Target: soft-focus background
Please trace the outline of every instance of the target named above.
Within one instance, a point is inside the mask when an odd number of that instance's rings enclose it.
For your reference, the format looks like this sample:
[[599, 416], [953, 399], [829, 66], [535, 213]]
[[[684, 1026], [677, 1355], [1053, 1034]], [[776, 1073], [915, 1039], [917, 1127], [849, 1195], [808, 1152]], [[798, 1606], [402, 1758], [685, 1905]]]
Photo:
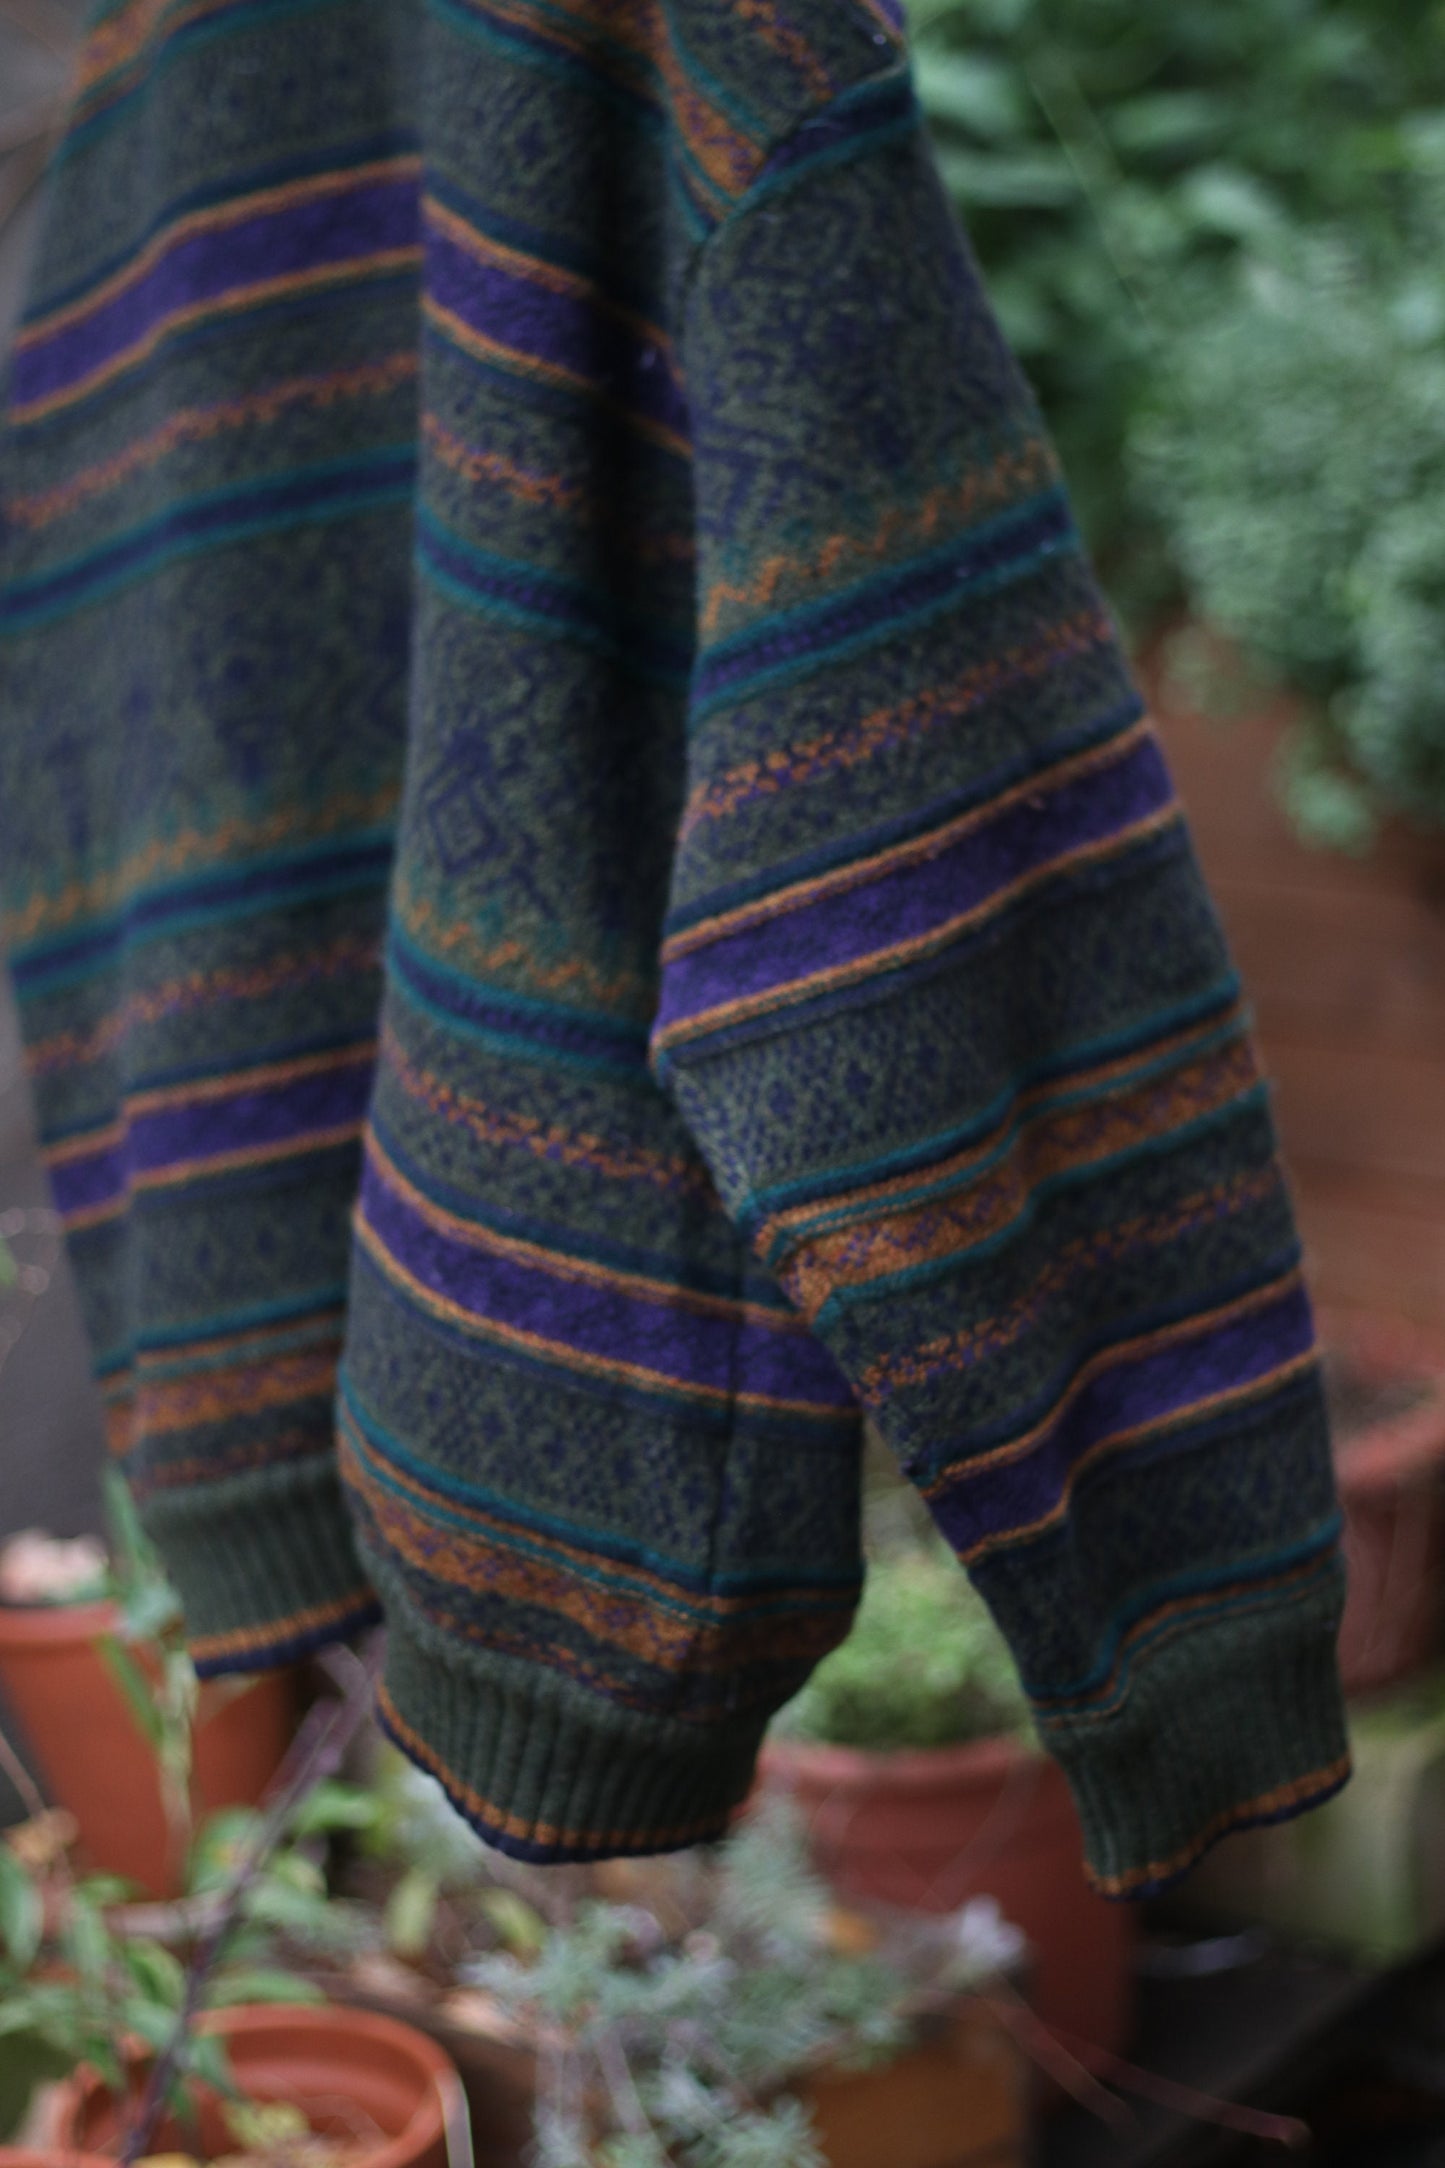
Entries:
[[[517, 2162], [539, 2118], [545, 2168], [804, 2168], [801, 2101], [827, 2136], [824, 2168], [956, 2168], [963, 2083], [978, 2168], [1180, 2168], [1279, 2158], [1298, 2133], [1223, 2098], [1309, 2114], [1321, 2161], [1355, 2168], [1445, 2164], [1445, 0], [913, 0], [914, 51], [943, 175], [1051, 422], [1082, 520], [1132, 642], [1257, 1012], [1327, 1338], [1352, 1577], [1343, 1649], [1359, 1774], [1339, 1801], [1292, 1829], [1224, 1845], [1173, 1912], [1108, 1909], [1084, 1889], [1072, 1811], [1058, 1776], [1023, 1738], [1008, 1658], [950, 1562], [931, 1547], [914, 1505], [873, 1469], [868, 1596], [854, 1636], [793, 1706], [768, 1750], [768, 1786], [802, 1807], [823, 1886], [808, 1879], [794, 1829], [758, 1827], [733, 1861], [582, 1887], [510, 1874], [463, 1833], [427, 1780], [366, 1758], [256, 1886], [260, 1938], [329, 1994], [371, 2000], [447, 2040], [492, 2118], [478, 2161]], [[60, 1695], [39, 1690], [24, 1714], [49, 1790], [79, 1821], [54, 1853], [0, 1844], [0, 2138], [8, 2071], [41, 2020], [35, 2016], [75, 1949], [50, 1947], [66, 1845], [170, 1894], [214, 1892], [226, 1846], [199, 1838], [185, 1863], [195, 1709], [178, 1623], [155, 1562], [121, 1538], [103, 1586], [140, 1658], [112, 1761]], [[0, 1569], [4, 1537], [38, 1523], [61, 1536], [101, 1526], [99, 1426], [71, 1286], [46, 1219], [13, 1018], [0, 969]], [[72, 0], [0, 0], [0, 350], [18, 307], [79, 13]], [[871, 2029], [876, 2048], [903, 2005], [948, 1977], [954, 2058], [883, 2096], [812, 2088], [809, 2058]], [[115, 2007], [130, 2030], [164, 2016], [185, 1989], [152, 1905], [138, 1925], [96, 1896], [90, 1954], [102, 1980], [141, 1980]], [[1078, 2065], [972, 1992], [996, 1960], [1055, 2029], [1146, 2065], [1139, 2115], [1111, 2121]], [[567, 2154], [560, 2078], [549, 2109], [538, 2075], [557, 2040], [628, 2125], [630, 2055], [652, 2135]], [[191, 1806], [255, 1799], [286, 1736], [295, 1681], [232, 1706], [253, 1759], [218, 1792], [198, 1753]], [[132, 1827], [86, 1819], [141, 1738], [145, 1796]], [[975, 1916], [965, 1986], [954, 1939], [959, 1905], [994, 1897], [1033, 1944], [1019, 1971], [1006, 1929]], [[1079, 2108], [1024, 2113], [1014, 2063], [1041, 2060]], [[731, 2146], [678, 2136], [708, 2086]], [[57, 2071], [109, 2002], [58, 2015]], [[6, 2031], [7, 1997], [30, 1998], [32, 2032]], [[259, 2168], [329, 2168], [255, 2145]], [[781, 2107], [758, 2111], [757, 2089], [787, 2078]]]

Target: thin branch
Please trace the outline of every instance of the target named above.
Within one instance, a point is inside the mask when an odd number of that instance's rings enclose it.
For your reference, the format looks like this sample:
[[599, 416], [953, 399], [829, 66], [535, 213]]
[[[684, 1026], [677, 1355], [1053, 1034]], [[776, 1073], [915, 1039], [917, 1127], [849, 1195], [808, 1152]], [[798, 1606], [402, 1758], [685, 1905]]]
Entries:
[[45, 1801], [22, 1759], [2, 1728], [0, 1728], [0, 1766], [11, 1781], [30, 1819], [40, 1821], [49, 1811]]
[[341, 1691], [337, 1697], [316, 1704], [307, 1714], [269, 1790], [250, 1843], [243, 1848], [221, 1892], [214, 1921], [188, 1967], [183, 1999], [171, 2037], [153, 2064], [141, 2102], [125, 2136], [120, 2155], [122, 2168], [131, 2168], [150, 2149], [173, 2080], [179, 2074], [186, 2044], [194, 2029], [212, 1975], [240, 1915], [253, 1881], [315, 1785], [335, 1774], [350, 1743], [370, 1713], [383, 1653], [382, 1636], [377, 1635], [363, 1660], [348, 1650], [330, 1650], [322, 1660]]

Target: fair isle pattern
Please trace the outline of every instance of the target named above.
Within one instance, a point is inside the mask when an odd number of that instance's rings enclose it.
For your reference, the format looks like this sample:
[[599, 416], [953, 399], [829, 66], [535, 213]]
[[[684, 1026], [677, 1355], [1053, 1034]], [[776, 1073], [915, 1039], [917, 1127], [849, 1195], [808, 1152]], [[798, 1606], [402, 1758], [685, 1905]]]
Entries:
[[69, 1228], [114, 1447], [182, 1589], [204, 1671], [272, 1664], [385, 1613], [384, 1723], [491, 1840], [531, 1860], [645, 1851], [716, 1834], [745, 1792], [766, 1720], [845, 1631], [857, 1597], [860, 1409], [870, 1412], [994, 1607], [1081, 1804], [1099, 1886], [1126, 1895], [1167, 1880], [1221, 1830], [1310, 1803], [1344, 1774], [1333, 1666], [1337, 1525], [1298, 1250], [1239, 988], [1199, 882], [1171, 782], [1081, 550], [1055, 458], [931, 172], [892, 0], [110, 0], [94, 11], [9, 383], [0, 478], [1, 908], [56, 1200]]

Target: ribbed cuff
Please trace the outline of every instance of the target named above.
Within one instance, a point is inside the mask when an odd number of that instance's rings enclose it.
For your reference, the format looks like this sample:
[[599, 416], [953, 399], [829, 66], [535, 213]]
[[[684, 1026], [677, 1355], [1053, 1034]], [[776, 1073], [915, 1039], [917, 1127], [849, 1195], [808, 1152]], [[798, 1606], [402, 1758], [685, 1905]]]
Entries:
[[378, 1700], [379, 1720], [401, 1749], [440, 1782], [453, 1804], [486, 1841], [514, 1857], [542, 1864], [668, 1851], [721, 1836], [749, 1789], [766, 1718], [727, 1727], [701, 1727], [621, 1708], [547, 1669], [542, 1653], [534, 1665], [484, 1652], [469, 1657], [441, 1638], [388, 1589], [387, 1669]]
[[1068, 1776], [1081, 1819], [1089, 1878], [1103, 1895], [1124, 1898], [1148, 1897], [1183, 1876], [1218, 1839], [1238, 1829], [1290, 1818], [1320, 1803], [1343, 1785], [1351, 1770], [1336, 1655], [1341, 1582], [1337, 1570], [1316, 1577], [1309, 1591], [1240, 1617], [1202, 1621], [1134, 1657], [1123, 1702], [1112, 1712], [1043, 1719], [1041, 1736]]
[[181, 1597], [191, 1655], [201, 1676], [272, 1668], [346, 1636], [379, 1617], [379, 1607], [355, 1549], [333, 1459], [329, 1456], [142, 1497], [141, 1516]]

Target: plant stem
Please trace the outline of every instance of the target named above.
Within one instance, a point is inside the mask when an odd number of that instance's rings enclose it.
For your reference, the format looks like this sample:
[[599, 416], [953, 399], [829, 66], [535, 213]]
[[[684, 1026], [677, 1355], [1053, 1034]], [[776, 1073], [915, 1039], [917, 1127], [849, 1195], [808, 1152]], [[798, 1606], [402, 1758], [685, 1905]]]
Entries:
[[126, 2133], [120, 2156], [121, 2168], [130, 2168], [151, 2147], [173, 2080], [181, 2072], [186, 2044], [199, 2016], [207, 1986], [256, 1877], [313, 1787], [335, 1773], [347, 1748], [370, 1713], [385, 1644], [378, 1633], [362, 1658], [344, 1647], [325, 1652], [320, 1660], [341, 1691], [309, 1710], [270, 1787], [251, 1841], [245, 1846], [219, 1896], [214, 1917], [187, 1970], [184, 1995], [171, 2037], [153, 2064], [139, 2107]]

